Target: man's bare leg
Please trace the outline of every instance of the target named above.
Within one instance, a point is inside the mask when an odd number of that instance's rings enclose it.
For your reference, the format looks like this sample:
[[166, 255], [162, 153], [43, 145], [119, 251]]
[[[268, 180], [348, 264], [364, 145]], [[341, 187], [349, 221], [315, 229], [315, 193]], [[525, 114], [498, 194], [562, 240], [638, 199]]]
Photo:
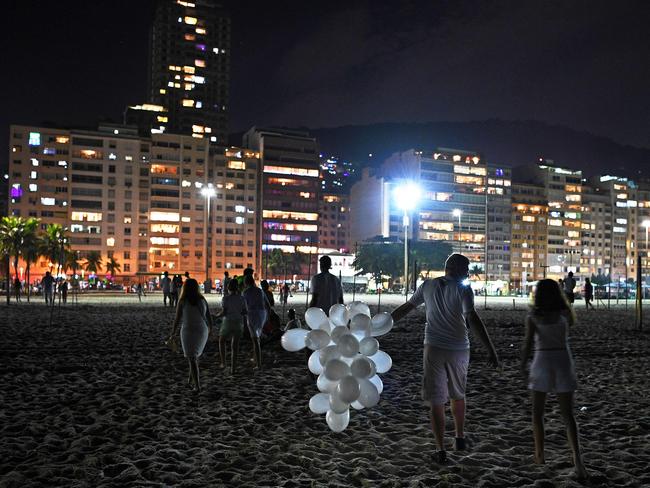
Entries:
[[465, 399], [461, 399], [455, 400], [451, 399], [451, 409], [454, 420], [455, 429], [455, 433], [456, 439], [463, 439], [463, 441], [456, 441], [456, 450], [464, 450], [465, 447], [464, 442], [464, 434], [465, 412]]
[[430, 417], [432, 429], [437, 446], [440, 451], [444, 451], [445, 418], [445, 405], [444, 404], [440, 405], [431, 405], [431, 413]]

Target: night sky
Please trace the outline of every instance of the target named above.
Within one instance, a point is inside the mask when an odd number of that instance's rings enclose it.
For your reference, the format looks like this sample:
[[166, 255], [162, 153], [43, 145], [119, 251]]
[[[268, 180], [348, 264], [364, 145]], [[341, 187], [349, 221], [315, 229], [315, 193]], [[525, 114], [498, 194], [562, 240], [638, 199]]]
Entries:
[[[644, 1], [353, 1], [249, 2], [242, 0], [228, 3], [233, 19], [231, 90], [231, 130], [245, 130], [253, 124], [322, 127], [381, 122], [463, 121], [496, 118], [507, 120], [532, 119], [602, 135], [622, 143], [650, 147], [650, 2]], [[75, 126], [95, 126], [97, 119], [110, 118], [119, 122], [125, 105], [146, 101], [148, 32], [153, 10], [154, 0], [74, 1], [47, 2], [24, 0], [8, 2], [2, 29], [2, 109], [0, 113], [0, 161], [5, 164], [9, 123], [39, 124], [48, 121]]]

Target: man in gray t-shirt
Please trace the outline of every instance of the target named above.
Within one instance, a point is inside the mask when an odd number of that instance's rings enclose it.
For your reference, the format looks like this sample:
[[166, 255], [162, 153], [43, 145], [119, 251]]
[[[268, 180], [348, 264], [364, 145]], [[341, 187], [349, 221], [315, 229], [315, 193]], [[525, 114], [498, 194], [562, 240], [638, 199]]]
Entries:
[[442, 464], [446, 459], [446, 453], [444, 449], [445, 407], [447, 400], [451, 397], [451, 408], [454, 419], [456, 434], [456, 450], [465, 450], [464, 428], [465, 406], [465, 391], [469, 359], [469, 350], [468, 325], [489, 351], [489, 363], [498, 366], [498, 357], [484, 325], [474, 308], [474, 296], [470, 286], [463, 283], [469, 273], [469, 260], [461, 254], [451, 254], [445, 264], [445, 276], [425, 281], [417, 290], [410, 300], [392, 312], [393, 321], [398, 321], [424, 302], [426, 310], [426, 320], [423, 359], [424, 372], [422, 388], [422, 398], [431, 408], [431, 424], [438, 449], [433, 458]]
[[329, 272], [332, 265], [330, 256], [322, 256], [319, 261], [320, 263], [321, 273], [316, 274], [311, 280], [311, 285], [310, 290], [312, 294], [312, 298], [309, 305], [311, 307], [320, 307], [328, 316], [330, 307], [336, 304], [343, 304], [343, 295], [341, 283], [338, 278]]

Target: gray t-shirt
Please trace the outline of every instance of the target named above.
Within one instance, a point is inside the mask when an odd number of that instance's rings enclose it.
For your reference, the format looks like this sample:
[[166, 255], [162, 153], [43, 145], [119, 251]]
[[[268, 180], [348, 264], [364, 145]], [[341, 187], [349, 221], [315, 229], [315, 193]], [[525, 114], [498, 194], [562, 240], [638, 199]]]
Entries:
[[423, 282], [408, 302], [417, 307], [424, 302], [426, 309], [426, 323], [424, 344], [430, 345], [449, 350], [466, 350], [470, 348], [467, 326], [465, 318], [474, 308], [474, 295], [470, 286], [465, 286], [461, 282], [445, 277], [441, 277]]
[[342, 295], [342, 289], [341, 284], [338, 278], [329, 272], [322, 272], [312, 277], [310, 290], [312, 294], [316, 294], [316, 306], [322, 309], [328, 315], [330, 307], [340, 302], [339, 299]]
[[231, 294], [223, 297], [222, 302], [222, 308], [226, 310], [225, 318], [241, 319], [242, 315], [246, 314], [247, 307], [245, 299], [241, 295], [237, 294]]

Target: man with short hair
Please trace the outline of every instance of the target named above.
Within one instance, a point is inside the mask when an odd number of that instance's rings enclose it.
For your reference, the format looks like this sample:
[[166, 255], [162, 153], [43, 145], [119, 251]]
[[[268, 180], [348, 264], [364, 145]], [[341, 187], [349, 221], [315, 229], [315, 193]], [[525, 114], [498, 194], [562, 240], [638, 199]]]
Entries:
[[431, 406], [430, 419], [438, 450], [434, 455], [434, 460], [440, 463], [446, 462], [446, 452], [444, 448], [445, 414], [445, 404], [451, 397], [451, 409], [454, 419], [456, 435], [456, 450], [465, 450], [464, 426], [465, 410], [465, 392], [469, 360], [470, 345], [467, 330], [469, 325], [488, 350], [490, 365], [498, 366], [499, 362], [496, 351], [483, 324], [474, 307], [474, 295], [470, 286], [463, 283], [469, 276], [469, 260], [464, 255], [453, 253], [445, 262], [445, 276], [424, 280], [410, 300], [392, 312], [393, 321], [398, 321], [424, 302], [426, 310], [426, 320], [423, 359], [424, 374], [422, 388], [422, 398], [426, 404]]
[[570, 304], [573, 304], [575, 300], [575, 295], [574, 290], [576, 285], [576, 281], [573, 276], [573, 272], [570, 270], [567, 276], [563, 282], [564, 292]]
[[319, 260], [321, 272], [315, 275], [311, 280], [311, 285], [310, 289], [312, 296], [309, 306], [321, 308], [328, 316], [329, 310], [332, 305], [344, 303], [342, 287], [338, 278], [329, 272], [332, 266], [331, 259], [329, 256], [322, 256]]
[[171, 295], [171, 283], [172, 281], [169, 275], [168, 271], [164, 271], [164, 276], [161, 280], [161, 287], [163, 292], [164, 300], [164, 306], [167, 306], [167, 301], [169, 298], [170, 306], [173, 306], [173, 303]]

